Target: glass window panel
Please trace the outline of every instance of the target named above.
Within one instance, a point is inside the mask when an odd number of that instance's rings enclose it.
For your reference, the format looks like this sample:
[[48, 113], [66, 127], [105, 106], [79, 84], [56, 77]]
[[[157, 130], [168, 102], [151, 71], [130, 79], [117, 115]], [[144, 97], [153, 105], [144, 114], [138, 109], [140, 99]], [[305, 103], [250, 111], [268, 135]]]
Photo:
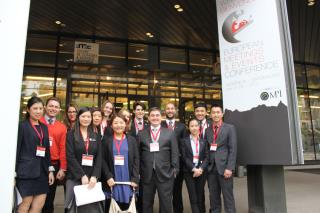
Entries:
[[99, 42], [99, 62], [100, 64], [104, 64], [120, 66], [126, 66], [126, 56], [125, 58], [126, 52], [126, 45], [125, 43], [113, 42], [101, 41], [97, 41], [98, 44]]
[[317, 160], [320, 160], [320, 89], [319, 91], [315, 91], [311, 90], [313, 91], [309, 91], [310, 105], [312, 120], [314, 137], [316, 153], [316, 156]]
[[306, 73], [303, 65], [295, 64], [295, 72], [296, 80], [296, 84], [298, 88], [307, 88], [306, 75]]
[[320, 69], [319, 67], [307, 66], [307, 75], [308, 83], [308, 87], [312, 89], [320, 89]]
[[142, 69], [147, 67], [148, 61], [148, 47], [147, 45], [139, 44], [129, 44], [128, 47], [128, 59], [129, 67], [131, 67], [135, 69]]
[[167, 70], [172, 70], [185, 71], [187, 68], [186, 60], [186, 56], [185, 49], [178, 49], [163, 47], [161, 47], [160, 50], [160, 69]]
[[190, 60], [190, 69], [192, 72], [199, 71], [213, 74], [213, 66], [214, 64], [213, 57], [212, 53], [208, 52], [195, 51], [191, 51], [189, 52]]

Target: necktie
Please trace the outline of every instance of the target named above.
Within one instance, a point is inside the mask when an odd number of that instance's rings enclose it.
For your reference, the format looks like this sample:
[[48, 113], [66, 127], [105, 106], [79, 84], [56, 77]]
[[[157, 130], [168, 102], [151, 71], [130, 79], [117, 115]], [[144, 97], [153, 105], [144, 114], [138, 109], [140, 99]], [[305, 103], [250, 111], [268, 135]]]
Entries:
[[199, 121], [199, 123], [200, 129], [199, 127], [200, 133], [200, 137], [202, 137], [202, 121]]
[[169, 126], [172, 130], [173, 124], [173, 123], [170, 119], [169, 124]]
[[48, 122], [50, 126], [53, 122], [53, 119], [51, 118], [50, 119], [49, 117]]

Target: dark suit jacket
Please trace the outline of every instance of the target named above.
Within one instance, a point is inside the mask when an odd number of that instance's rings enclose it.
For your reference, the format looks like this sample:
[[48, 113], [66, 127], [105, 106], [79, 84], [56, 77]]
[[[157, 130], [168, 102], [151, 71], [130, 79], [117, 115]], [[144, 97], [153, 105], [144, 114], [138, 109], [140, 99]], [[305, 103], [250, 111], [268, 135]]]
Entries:
[[48, 129], [46, 125], [40, 122], [39, 123], [42, 129], [44, 137], [43, 140], [43, 145], [46, 149], [45, 157], [37, 157], [36, 152], [37, 146], [40, 145], [40, 140], [37, 135], [28, 119], [19, 124], [18, 136], [16, 158], [16, 169], [17, 177], [23, 179], [31, 179], [40, 177], [41, 167], [48, 173], [48, 169], [50, 165], [50, 149]]
[[[181, 141], [188, 135], [186, 129], [185, 125], [182, 123], [175, 121], [175, 125], [174, 132], [176, 136], [178, 144], [180, 156], [181, 156]], [[161, 126], [165, 128], [168, 128], [166, 121], [167, 120], [165, 120], [161, 122]]]
[[67, 167], [68, 169], [67, 178], [70, 179], [79, 181], [82, 176], [86, 175], [90, 178], [92, 176], [96, 176], [94, 177], [100, 178], [101, 172], [101, 144], [100, 137], [97, 133], [91, 132], [89, 136], [91, 140], [89, 146], [88, 155], [94, 155], [93, 166], [81, 166], [82, 160], [82, 155], [86, 153], [85, 144], [81, 136], [80, 141], [75, 141], [74, 136], [74, 131], [76, 130], [72, 130], [67, 133], [66, 151], [67, 150], [66, 157], [67, 155]]
[[[183, 164], [182, 170], [185, 172], [192, 172], [193, 167], [194, 169], [193, 158], [193, 154], [190, 136], [186, 136], [182, 141], [181, 145], [181, 152]], [[204, 170], [205, 172], [208, 165], [208, 147], [206, 141], [202, 139], [200, 139], [199, 144], [199, 163], [197, 167], [198, 168], [202, 168], [203, 172]]]
[[[138, 132], [136, 130], [134, 120], [132, 120], [131, 125], [130, 131], [127, 133], [129, 134], [135, 138], [137, 138], [138, 134]], [[147, 129], [149, 125], [147, 121], [145, 120], [143, 120], [144, 129]]]
[[150, 132], [150, 127], [138, 133], [140, 152], [140, 165], [141, 180], [145, 183], [149, 183], [152, 179], [153, 168], [153, 164], [155, 164], [155, 171], [160, 182], [164, 182], [168, 180], [178, 173], [179, 169], [179, 152], [176, 137], [173, 131], [166, 128], [161, 128], [159, 139], [159, 152], [150, 152], [150, 143], [152, 143]]
[[[115, 174], [114, 173], [114, 166], [113, 145], [113, 137], [105, 137], [102, 142], [102, 179], [104, 184], [106, 183], [108, 179], [113, 178], [114, 178]], [[136, 183], [139, 184], [139, 168], [140, 160], [139, 156], [138, 143], [137, 143], [135, 138], [129, 135], [126, 135], [128, 142], [128, 164], [130, 179], [131, 181]]]
[[[209, 126], [210, 128], [212, 125], [212, 120], [211, 119], [207, 119], [206, 117], [207, 125], [206, 123], [207, 128], [206, 128], [207, 130]], [[203, 134], [201, 136], [202, 139], [205, 139], [205, 132], [203, 132]]]
[[[209, 164], [208, 169], [209, 173], [216, 165], [219, 175], [223, 175], [225, 169], [232, 170], [236, 169], [235, 168], [236, 163], [237, 145], [237, 139], [235, 127], [233, 125], [225, 123], [222, 123], [218, 135], [216, 142], [217, 144], [217, 150], [215, 151], [209, 151]], [[209, 149], [212, 142], [213, 142], [214, 138], [213, 130], [211, 125], [210, 127], [206, 129], [206, 139]]]

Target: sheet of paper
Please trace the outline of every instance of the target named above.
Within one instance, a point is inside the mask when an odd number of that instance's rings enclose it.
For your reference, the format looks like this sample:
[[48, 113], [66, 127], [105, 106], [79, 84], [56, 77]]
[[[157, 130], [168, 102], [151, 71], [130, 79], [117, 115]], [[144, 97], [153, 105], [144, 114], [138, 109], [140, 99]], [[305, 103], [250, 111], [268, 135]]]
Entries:
[[100, 201], [105, 200], [105, 196], [102, 190], [102, 187], [101, 182], [97, 182], [99, 183], [96, 183], [95, 187], [91, 189], [88, 189], [88, 185], [79, 185], [74, 187], [74, 191], [75, 195], [76, 203], [77, 206], [80, 206]]

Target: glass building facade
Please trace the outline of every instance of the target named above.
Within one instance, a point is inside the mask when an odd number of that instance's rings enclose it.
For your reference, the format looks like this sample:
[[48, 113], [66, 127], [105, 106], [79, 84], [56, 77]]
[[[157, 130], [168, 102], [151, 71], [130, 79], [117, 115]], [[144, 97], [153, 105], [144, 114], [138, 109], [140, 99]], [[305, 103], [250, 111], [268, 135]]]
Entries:
[[[178, 106], [179, 119], [185, 122], [189, 119], [193, 111], [193, 105], [199, 101], [206, 102], [209, 106], [213, 103], [222, 103], [221, 81], [219, 55], [217, 51], [212, 50], [164, 45], [133, 42], [124, 40], [114, 39], [79, 37], [47, 35], [43, 34], [28, 33], [21, 101], [21, 116], [23, 115], [27, 99], [34, 94], [45, 100], [49, 97], [55, 95], [62, 100], [62, 108], [61, 119], [67, 103], [75, 103], [81, 106], [100, 106], [105, 99], [113, 101], [118, 109], [124, 107], [131, 110], [134, 102], [139, 101], [145, 102], [147, 106], [157, 106], [163, 109], [166, 103], [173, 102]], [[296, 63], [295, 66], [298, 100], [305, 160], [320, 160], [320, 65], [315, 65]], [[79, 64], [73, 62], [75, 41], [94, 42], [99, 44], [99, 64]]]

